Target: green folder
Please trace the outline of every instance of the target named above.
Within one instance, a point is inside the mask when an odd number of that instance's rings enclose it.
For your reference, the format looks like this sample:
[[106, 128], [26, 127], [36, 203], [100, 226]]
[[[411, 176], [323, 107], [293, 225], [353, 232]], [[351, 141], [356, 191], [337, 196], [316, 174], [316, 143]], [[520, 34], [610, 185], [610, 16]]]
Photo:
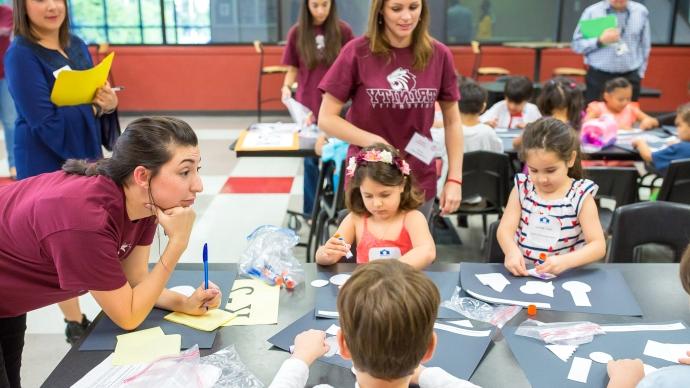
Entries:
[[608, 15], [608, 16], [586, 20], [581, 20], [578, 24], [581, 32], [584, 38], [592, 38], [599, 37], [606, 29], [613, 28], [617, 27], [617, 17], [614, 15]]

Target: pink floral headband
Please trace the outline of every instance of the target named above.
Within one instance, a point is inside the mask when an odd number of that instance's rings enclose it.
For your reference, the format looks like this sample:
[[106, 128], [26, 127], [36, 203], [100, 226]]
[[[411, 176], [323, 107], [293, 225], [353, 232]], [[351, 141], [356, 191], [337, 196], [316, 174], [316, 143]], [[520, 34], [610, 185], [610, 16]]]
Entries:
[[381, 162], [394, 165], [400, 170], [403, 175], [409, 176], [411, 171], [408, 163], [403, 159], [398, 156], [394, 156], [390, 151], [384, 150], [370, 150], [366, 151], [362, 150], [357, 155], [350, 158], [346, 170], [346, 175], [349, 177], [353, 177], [356, 169], [359, 166], [366, 165], [367, 162]]

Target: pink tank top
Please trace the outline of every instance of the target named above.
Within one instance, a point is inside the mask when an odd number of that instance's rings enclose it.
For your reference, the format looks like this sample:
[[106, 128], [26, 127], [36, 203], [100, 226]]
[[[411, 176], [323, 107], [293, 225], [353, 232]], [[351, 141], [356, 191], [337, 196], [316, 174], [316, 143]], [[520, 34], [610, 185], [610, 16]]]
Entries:
[[412, 243], [408, 232], [404, 225], [406, 213], [403, 219], [403, 225], [396, 240], [380, 240], [368, 231], [367, 222], [369, 217], [364, 217], [364, 228], [361, 239], [357, 244], [357, 263], [365, 263], [369, 262], [369, 253], [371, 248], [383, 248], [396, 247], [400, 249], [401, 255], [405, 254], [412, 249]]

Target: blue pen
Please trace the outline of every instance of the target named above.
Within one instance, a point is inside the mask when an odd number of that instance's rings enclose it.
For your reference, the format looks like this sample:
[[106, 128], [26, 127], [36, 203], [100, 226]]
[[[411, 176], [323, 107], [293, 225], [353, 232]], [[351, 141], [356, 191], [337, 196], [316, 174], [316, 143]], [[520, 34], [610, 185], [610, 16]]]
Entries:
[[205, 289], [208, 289], [209, 278], [208, 275], [208, 246], [206, 242], [203, 247], [203, 256], [204, 276], [204, 283]]

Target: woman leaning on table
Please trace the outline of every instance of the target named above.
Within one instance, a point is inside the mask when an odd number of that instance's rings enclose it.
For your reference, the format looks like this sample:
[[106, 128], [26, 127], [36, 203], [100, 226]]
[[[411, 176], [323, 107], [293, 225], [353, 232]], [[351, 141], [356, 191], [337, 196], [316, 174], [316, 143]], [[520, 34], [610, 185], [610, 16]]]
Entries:
[[[127, 330], [135, 329], [146, 317], [154, 306], [198, 316], [220, 304], [221, 294], [215, 285], [207, 290], [201, 286], [189, 297], [164, 289], [166, 284], [188, 243], [195, 216], [191, 206], [203, 186], [199, 175], [200, 155], [196, 136], [187, 123], [173, 118], [155, 117], [139, 119], [132, 122], [117, 141], [112, 157], [92, 163], [69, 159], [61, 171], [43, 174], [0, 188], [0, 289], [0, 387], [20, 387], [20, 370], [27, 312], [89, 292], [107, 315], [120, 327]], [[150, 250], [157, 224], [161, 225], [169, 240], [160, 258], [149, 272], [148, 265]]]
[[[430, 129], [434, 120], [434, 102], [439, 101], [443, 115], [446, 147], [449, 161], [448, 176], [440, 196], [440, 202], [442, 213], [451, 213], [459, 207], [461, 198], [463, 138], [458, 103], [459, 95], [452, 55], [448, 48], [431, 37], [428, 31], [430, 18], [427, 0], [372, 0], [366, 36], [354, 39], [345, 46], [319, 86], [324, 93], [319, 118], [319, 127], [327, 133], [351, 144], [347, 157], [353, 156], [361, 148], [380, 142], [390, 144], [402, 152], [425, 193], [425, 202], [420, 209], [429, 218], [436, 193], [436, 175]], [[353, 102], [345, 120], [339, 116], [342, 107], [349, 98]]]

